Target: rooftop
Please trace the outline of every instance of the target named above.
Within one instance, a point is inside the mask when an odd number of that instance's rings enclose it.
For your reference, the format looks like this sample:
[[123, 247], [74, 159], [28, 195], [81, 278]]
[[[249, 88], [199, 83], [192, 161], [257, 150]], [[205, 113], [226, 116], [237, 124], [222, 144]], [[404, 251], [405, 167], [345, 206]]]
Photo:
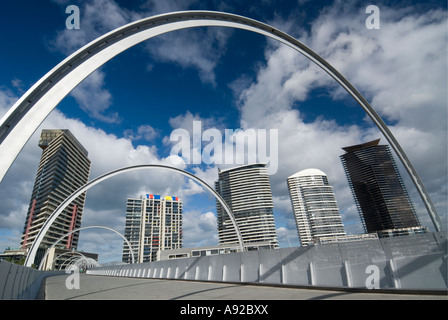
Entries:
[[377, 139], [375, 140], [361, 144], [356, 145], [342, 148], [344, 151], [349, 152], [353, 152], [357, 150], [373, 146], [377, 146], [379, 143], [380, 139]]
[[313, 168], [309, 168], [298, 172], [288, 177], [288, 179], [290, 178], [308, 176], [326, 176], [326, 174], [322, 171], [318, 169]]
[[267, 165], [264, 163], [254, 163], [250, 164], [246, 164], [239, 166], [234, 167], [225, 169], [219, 169], [219, 173], [221, 173], [229, 171], [238, 170], [251, 167], [252, 166], [257, 166], [264, 167]]

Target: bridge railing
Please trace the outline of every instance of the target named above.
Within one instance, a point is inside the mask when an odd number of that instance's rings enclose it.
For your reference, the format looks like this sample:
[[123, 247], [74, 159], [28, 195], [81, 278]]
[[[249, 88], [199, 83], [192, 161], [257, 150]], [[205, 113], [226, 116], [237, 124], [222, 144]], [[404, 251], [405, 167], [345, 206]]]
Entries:
[[262, 283], [280, 285], [299, 286], [386, 289], [435, 290], [447, 291], [447, 234], [439, 232], [419, 235], [331, 244], [315, 245], [304, 247], [234, 253], [221, 255], [200, 257], [103, 267], [88, 270], [88, 274], [109, 276], [174, 279], [209, 281], [251, 283]]
[[40, 271], [32, 268], [14, 264], [4, 260], [0, 260], [0, 300], [30, 299], [36, 299], [42, 284], [43, 280], [47, 277], [52, 275], [61, 274], [61, 271]]

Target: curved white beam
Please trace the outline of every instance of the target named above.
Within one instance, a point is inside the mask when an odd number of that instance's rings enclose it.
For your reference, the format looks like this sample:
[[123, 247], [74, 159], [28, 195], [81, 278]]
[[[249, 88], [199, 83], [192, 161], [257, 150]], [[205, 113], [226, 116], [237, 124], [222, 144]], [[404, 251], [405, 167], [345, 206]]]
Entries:
[[[138, 165], [126, 167], [114, 170], [104, 174], [92, 180], [80, 188], [62, 202], [55, 210], [46, 221], [40, 230], [33, 242], [25, 261], [24, 265], [30, 267], [34, 261], [39, 246], [50, 227], [57, 218], [72, 201], [92, 187], [104, 181], [117, 175], [136, 170], [151, 169], [160, 169], [177, 172], [192, 179], [200, 184], [213, 194], [223, 207], [231, 220], [237, 234], [241, 250], [244, 250], [244, 245], [241, 233], [231, 210], [227, 204], [217, 192], [201, 179], [186, 171], [174, 167], [158, 164], [149, 164], [145, 165]], [[56, 243], [69, 234], [69, 233], [59, 239]], [[54, 243], [51, 248], [55, 246]], [[47, 252], [44, 257], [45, 259]]]
[[[44, 262], [47, 256], [51, 250], [52, 249], [63, 239], [71, 234], [85, 229], [96, 228], [101, 228], [109, 230], [114, 232], [118, 234], [127, 244], [130, 250], [131, 254], [132, 263], [135, 263], [134, 254], [134, 253], [130, 244], [128, 240], [121, 233], [114, 229], [106, 226], [96, 225], [91, 225], [93, 226], [89, 226], [77, 228], [67, 233], [58, 239], [51, 247], [47, 249], [45, 254], [42, 259], [39, 265], [38, 270], [41, 270]], [[24, 266], [31, 266], [34, 260], [35, 254], [31, 261], [28, 265], [28, 256], [25, 262]], [[64, 210], [66, 206], [64, 206], [57, 216], [55, 218]], [[41, 240], [40, 240], [36, 247], [36, 251], [40, 244]], [[58, 211], [56, 210], [52, 215], [54, 215]], [[41, 233], [39, 231], [38, 237]], [[68, 205], [71, 201], [66, 204]], [[31, 252], [33, 250], [30, 250], [30, 254]], [[35, 243], [37, 239], [38, 238], [36, 238]], [[83, 257], [85, 256], [81, 254]], [[77, 197], [73, 198], [74, 199]], [[43, 236], [45, 235], [44, 233]]]
[[384, 135], [404, 166], [417, 189], [437, 231], [444, 231], [443, 226], [429, 195], [416, 171], [402, 148], [381, 118], [354, 86], [331, 65], [316, 53], [296, 39], [273, 27], [252, 19], [228, 13], [208, 11], [184, 11], [164, 14], [140, 20], [116, 29], [98, 38], [72, 54], [49, 72], [21, 97], [0, 121], [0, 181], [1, 181], [20, 151], [41, 123], [62, 99], [87, 76], [110, 59], [129, 48], [143, 41], [161, 34], [176, 30], [194, 27], [215, 26], [243, 29], [264, 35], [279, 41], [291, 47], [304, 55], [320, 67], [338, 82], [358, 102]]

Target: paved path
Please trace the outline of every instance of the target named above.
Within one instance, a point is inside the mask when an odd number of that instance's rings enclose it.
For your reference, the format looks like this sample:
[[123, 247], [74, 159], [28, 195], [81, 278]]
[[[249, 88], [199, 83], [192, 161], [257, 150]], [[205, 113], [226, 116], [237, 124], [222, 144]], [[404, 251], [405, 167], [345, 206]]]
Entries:
[[45, 300], [165, 300], [274, 300], [320, 300], [327, 299], [350, 300], [409, 300], [414, 299], [447, 300], [447, 295], [420, 295], [355, 292], [333, 291], [293, 288], [286, 288], [267, 286], [259, 286], [219, 283], [173, 280], [129, 278], [96, 276], [81, 274], [79, 281], [79, 289], [68, 290], [65, 283], [70, 275], [54, 276], [46, 279]]

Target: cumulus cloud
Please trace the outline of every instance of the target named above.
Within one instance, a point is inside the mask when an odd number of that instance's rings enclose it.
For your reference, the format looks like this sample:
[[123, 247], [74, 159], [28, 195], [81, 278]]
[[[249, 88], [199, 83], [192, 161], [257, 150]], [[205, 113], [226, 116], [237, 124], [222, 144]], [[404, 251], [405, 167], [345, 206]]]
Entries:
[[118, 123], [121, 121], [117, 112], [110, 113], [106, 111], [111, 107], [113, 101], [111, 93], [106, 89], [104, 89], [104, 85], [105, 72], [98, 70], [91, 74], [76, 87], [71, 91], [70, 95], [74, 97], [79, 106], [90, 116], [95, 119], [109, 123]]
[[129, 139], [133, 141], [136, 140], [142, 140], [150, 142], [154, 141], [156, 138], [160, 136], [160, 132], [156, 129], [151, 126], [146, 124], [147, 125], [142, 125], [138, 127], [136, 131], [132, 130], [133, 129], [128, 129], [124, 131], [124, 137]]
[[183, 231], [184, 229], [184, 247], [189, 247], [204, 246], [215, 245], [218, 243], [217, 222], [216, 218], [213, 212], [209, 212], [203, 213], [199, 211], [189, 211], [184, 214]]
[[173, 62], [184, 68], [193, 68], [198, 70], [200, 79], [205, 83], [216, 85], [216, 77], [214, 71], [218, 63], [221, 56], [225, 53], [226, 43], [229, 36], [230, 32], [221, 28], [205, 28], [207, 29], [187, 30], [181, 30], [160, 36], [149, 41], [146, 48], [157, 61], [164, 62]]

